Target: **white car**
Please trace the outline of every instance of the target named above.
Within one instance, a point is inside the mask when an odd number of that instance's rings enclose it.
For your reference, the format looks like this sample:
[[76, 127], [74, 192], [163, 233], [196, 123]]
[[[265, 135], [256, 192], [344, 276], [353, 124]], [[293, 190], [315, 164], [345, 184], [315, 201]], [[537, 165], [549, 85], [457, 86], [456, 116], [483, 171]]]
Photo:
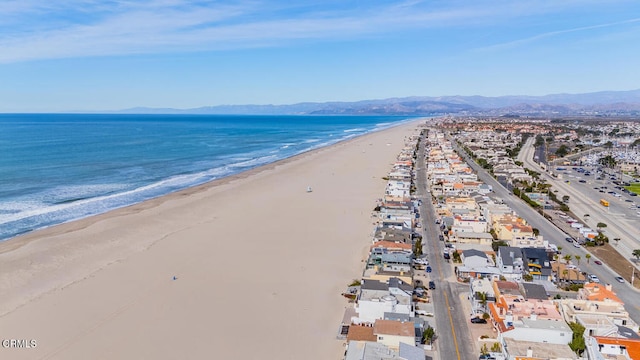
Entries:
[[425, 265], [429, 265], [429, 263], [427, 259], [419, 258], [415, 258], [417, 259], [413, 259], [413, 262], [417, 264]]
[[594, 274], [590, 274], [589, 276], [588, 274], [588, 280], [591, 282], [595, 283], [599, 283], [600, 281], [598, 277]]
[[579, 248], [580, 248], [580, 244], [576, 241], [572, 241], [574, 242], [572, 243], [574, 247]]

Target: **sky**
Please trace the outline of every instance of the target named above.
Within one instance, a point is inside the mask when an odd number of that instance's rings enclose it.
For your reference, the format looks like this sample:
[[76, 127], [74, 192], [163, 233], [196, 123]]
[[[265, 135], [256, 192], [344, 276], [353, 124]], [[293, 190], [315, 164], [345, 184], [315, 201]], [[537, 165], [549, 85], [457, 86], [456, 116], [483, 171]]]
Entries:
[[0, 5], [0, 112], [108, 111], [136, 107], [181, 108], [236, 104], [291, 104], [301, 102], [350, 101], [411, 96], [476, 95], [484, 96], [557, 94], [640, 89], [640, 3], [636, 0], [432, 0], [428, 1], [348, 0], [237, 0], [233, 1], [183, 0], [1, 0]]

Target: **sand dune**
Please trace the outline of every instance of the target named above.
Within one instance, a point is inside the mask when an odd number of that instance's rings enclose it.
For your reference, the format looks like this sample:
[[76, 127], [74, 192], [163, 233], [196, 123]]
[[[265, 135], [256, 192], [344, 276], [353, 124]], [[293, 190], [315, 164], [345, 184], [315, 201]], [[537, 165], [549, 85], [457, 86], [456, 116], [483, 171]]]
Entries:
[[[215, 182], [98, 216], [46, 229], [0, 244], [0, 338], [5, 339], [35, 339], [36, 348], [20, 349], [0, 348], [0, 358], [23, 359], [337, 359], [344, 353], [342, 343], [335, 338], [346, 302], [340, 295], [347, 283], [361, 274], [363, 249], [370, 243], [373, 228], [371, 214], [376, 199], [382, 196], [386, 182], [382, 180], [403, 145], [403, 139], [416, 129], [416, 122], [372, 134], [302, 155], [231, 178]], [[314, 192], [306, 193], [307, 186], [312, 186]]]

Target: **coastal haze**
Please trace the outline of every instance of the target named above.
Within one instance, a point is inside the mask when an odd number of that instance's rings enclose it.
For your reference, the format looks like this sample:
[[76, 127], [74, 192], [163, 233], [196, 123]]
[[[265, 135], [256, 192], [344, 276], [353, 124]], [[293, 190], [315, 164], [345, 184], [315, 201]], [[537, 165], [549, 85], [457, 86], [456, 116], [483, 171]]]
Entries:
[[304, 103], [286, 105], [231, 105], [211, 106], [188, 109], [150, 108], [135, 108], [120, 110], [115, 113], [149, 114], [160, 113], [185, 114], [246, 114], [269, 115], [277, 114], [314, 115], [328, 114], [361, 115], [408, 115], [417, 116], [450, 114], [463, 115], [476, 115], [569, 116], [573, 115], [592, 116], [640, 116], [640, 89], [630, 91], [612, 91], [578, 94], [557, 94], [541, 96], [503, 96], [499, 97], [469, 96], [412, 97], [350, 102]]

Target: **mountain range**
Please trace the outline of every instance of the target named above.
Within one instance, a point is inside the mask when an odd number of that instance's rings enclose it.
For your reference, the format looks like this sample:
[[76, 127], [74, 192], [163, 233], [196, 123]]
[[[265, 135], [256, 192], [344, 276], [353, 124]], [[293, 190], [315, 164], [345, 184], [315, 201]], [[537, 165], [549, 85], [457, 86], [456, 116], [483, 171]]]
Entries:
[[465, 115], [521, 115], [525, 116], [546, 115], [633, 116], [640, 116], [640, 89], [627, 91], [610, 91], [576, 94], [556, 94], [541, 96], [501, 96], [497, 97], [471, 96], [410, 97], [350, 102], [308, 102], [286, 105], [228, 105], [210, 106], [188, 109], [138, 107], [117, 111], [117, 113], [154, 114], [220, 114], [231, 115], [235, 114], [252, 115], [410, 115], [420, 116], [452, 114]]

